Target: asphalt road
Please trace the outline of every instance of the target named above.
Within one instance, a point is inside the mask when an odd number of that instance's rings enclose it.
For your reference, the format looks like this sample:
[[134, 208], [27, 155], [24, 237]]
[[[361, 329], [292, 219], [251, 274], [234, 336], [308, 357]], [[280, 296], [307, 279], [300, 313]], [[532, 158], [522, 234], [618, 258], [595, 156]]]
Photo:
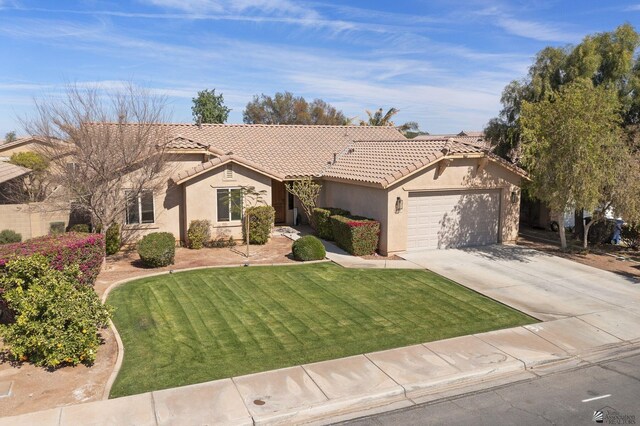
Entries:
[[598, 424], [593, 420], [595, 410], [603, 411], [603, 424], [640, 424], [640, 354], [618, 360], [605, 362], [574, 370], [552, 374], [522, 382], [477, 392], [470, 394], [364, 418], [342, 423], [349, 426], [362, 425], [537, 425], [541, 424], [580, 425]]

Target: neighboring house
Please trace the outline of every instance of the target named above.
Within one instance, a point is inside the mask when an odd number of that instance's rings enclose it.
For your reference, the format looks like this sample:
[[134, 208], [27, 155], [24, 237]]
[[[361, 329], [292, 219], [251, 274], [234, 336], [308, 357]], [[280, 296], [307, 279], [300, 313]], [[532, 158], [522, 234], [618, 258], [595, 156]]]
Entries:
[[0, 204], [7, 204], [13, 202], [8, 197], [14, 183], [18, 180], [29, 174], [32, 170], [12, 164], [5, 161], [0, 161]]
[[387, 254], [417, 249], [456, 247], [514, 241], [518, 232], [519, 188], [524, 172], [488, 152], [484, 145], [451, 138], [424, 140], [406, 140], [396, 129], [388, 127], [345, 126], [168, 124], [166, 129], [175, 137], [170, 144], [175, 170], [165, 192], [158, 194], [144, 194], [130, 204], [125, 220], [126, 227], [144, 232], [168, 231], [184, 242], [190, 220], [205, 219], [212, 221], [215, 237], [240, 236], [241, 230], [240, 215], [234, 211], [229, 201], [243, 185], [266, 191], [266, 201], [276, 209], [276, 224], [294, 224], [294, 208], [301, 212], [299, 201], [285, 191], [285, 183], [308, 175], [320, 179], [323, 186], [318, 205], [345, 208], [353, 213], [381, 221], [380, 253]]
[[22, 136], [11, 142], [0, 144], [0, 161], [8, 161], [13, 154], [17, 153], [33, 151], [37, 151], [39, 146], [46, 144], [45, 139], [35, 136]]

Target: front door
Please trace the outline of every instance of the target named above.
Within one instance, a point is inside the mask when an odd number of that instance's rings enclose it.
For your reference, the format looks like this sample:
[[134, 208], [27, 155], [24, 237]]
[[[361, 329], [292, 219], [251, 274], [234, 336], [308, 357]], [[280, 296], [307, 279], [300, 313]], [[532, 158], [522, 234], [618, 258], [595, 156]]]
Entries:
[[275, 210], [275, 224], [282, 224], [286, 223], [286, 190], [283, 182], [272, 180], [272, 205]]

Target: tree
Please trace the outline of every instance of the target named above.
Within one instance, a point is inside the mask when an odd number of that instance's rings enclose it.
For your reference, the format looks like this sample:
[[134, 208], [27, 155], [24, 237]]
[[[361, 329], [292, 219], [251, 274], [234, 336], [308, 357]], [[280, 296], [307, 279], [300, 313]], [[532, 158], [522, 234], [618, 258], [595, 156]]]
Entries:
[[[619, 100], [615, 91], [601, 86], [594, 88], [592, 82], [583, 80], [563, 86], [548, 99], [537, 102], [523, 102], [520, 120], [522, 125], [522, 162], [528, 169], [532, 179], [531, 188], [535, 196], [546, 203], [558, 219], [558, 223], [563, 224], [564, 212], [568, 209], [582, 208], [593, 211], [599, 208], [602, 212], [612, 202], [613, 188], [619, 188], [619, 177], [628, 166], [630, 158], [628, 149], [622, 138]], [[560, 237], [562, 249], [566, 248], [565, 226], [560, 226]], [[585, 227], [584, 243], [586, 248], [589, 225]]]
[[267, 192], [266, 190], [256, 190], [254, 186], [241, 186], [239, 196], [235, 196], [231, 194], [225, 197], [230, 204], [232, 210], [240, 213], [243, 220], [246, 249], [246, 257], [250, 258], [250, 229], [251, 219], [250, 215], [251, 207], [256, 207], [260, 205], [266, 205], [265, 199]]
[[[360, 120], [360, 126], [387, 126], [392, 127], [396, 124], [391, 120], [399, 111], [398, 109], [391, 107], [385, 114], [383, 108], [380, 108], [374, 113], [368, 110], [364, 110], [368, 116], [368, 120]], [[426, 133], [421, 131], [417, 122], [410, 121], [395, 127], [406, 136], [405, 137], [411, 138], [421, 134]]]
[[287, 191], [297, 197], [300, 201], [311, 226], [315, 228], [315, 223], [313, 223], [313, 210], [317, 205], [317, 200], [323, 186], [309, 177], [305, 177], [292, 183], [287, 183], [285, 187]]
[[296, 97], [290, 92], [283, 93], [278, 92], [273, 97], [264, 95], [254, 96], [251, 102], [248, 103], [243, 113], [243, 121], [248, 124], [288, 124], [311, 125], [346, 125], [349, 121], [342, 112], [331, 105], [320, 99], [316, 99], [309, 104], [303, 97]]
[[10, 182], [7, 190], [9, 194], [5, 194], [11, 202], [18, 203], [41, 202], [46, 198], [49, 192], [49, 180], [48, 176], [49, 160], [42, 155], [36, 152], [21, 152], [12, 154], [9, 163], [30, 169], [32, 172], [20, 179], [16, 179]]
[[14, 131], [10, 131], [5, 134], [4, 143], [8, 143], [13, 142], [17, 140], [16, 132]]
[[75, 208], [90, 215], [93, 225], [104, 232], [114, 223], [121, 223], [129, 204], [139, 202], [142, 192], [156, 194], [165, 190], [168, 176], [171, 172], [166, 149], [169, 139], [164, 126], [156, 125], [166, 121], [165, 98], [151, 95], [148, 91], [129, 84], [123, 90], [106, 92], [96, 87], [68, 86], [63, 97], [36, 101], [34, 116], [23, 123], [30, 134], [37, 134], [46, 141], [40, 147], [40, 153], [50, 161], [48, 178], [53, 188], [58, 187], [49, 197], [49, 201], [66, 209], [72, 201]]
[[192, 113], [195, 123], [225, 123], [231, 110], [228, 107], [224, 106], [224, 101], [223, 94], [215, 95], [215, 89], [211, 90], [206, 89], [202, 91], [199, 91], [197, 97], [192, 99], [193, 104], [192, 109]]
[[561, 87], [577, 81], [590, 81], [596, 87], [602, 85], [611, 88], [616, 91], [621, 106], [619, 114], [625, 127], [640, 124], [640, 58], [633, 56], [640, 43], [640, 36], [630, 24], [623, 24], [613, 31], [586, 36], [580, 44], [571, 48], [563, 48], [547, 47], [538, 53], [526, 79], [519, 81], [513, 81], [505, 87], [501, 100], [503, 107], [498, 116], [490, 121], [485, 129], [486, 138], [495, 146], [494, 152], [516, 163], [519, 161], [521, 134], [520, 114], [522, 102], [540, 102], [552, 98]]
[[368, 116], [368, 121], [363, 120], [359, 121], [361, 126], [396, 126], [392, 120], [390, 119], [400, 111], [392, 107], [384, 114], [383, 108], [379, 108], [375, 113], [370, 113], [372, 112], [368, 110], [364, 110]]

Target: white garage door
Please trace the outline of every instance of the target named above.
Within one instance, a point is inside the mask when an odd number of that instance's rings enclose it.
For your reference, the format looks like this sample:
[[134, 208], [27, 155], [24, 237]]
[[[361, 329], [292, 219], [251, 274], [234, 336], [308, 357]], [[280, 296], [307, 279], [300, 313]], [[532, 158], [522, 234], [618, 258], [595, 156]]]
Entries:
[[430, 193], [410, 193], [408, 204], [408, 250], [446, 248], [484, 245], [497, 243], [500, 212], [500, 194], [498, 190], [491, 191], [457, 191]]

